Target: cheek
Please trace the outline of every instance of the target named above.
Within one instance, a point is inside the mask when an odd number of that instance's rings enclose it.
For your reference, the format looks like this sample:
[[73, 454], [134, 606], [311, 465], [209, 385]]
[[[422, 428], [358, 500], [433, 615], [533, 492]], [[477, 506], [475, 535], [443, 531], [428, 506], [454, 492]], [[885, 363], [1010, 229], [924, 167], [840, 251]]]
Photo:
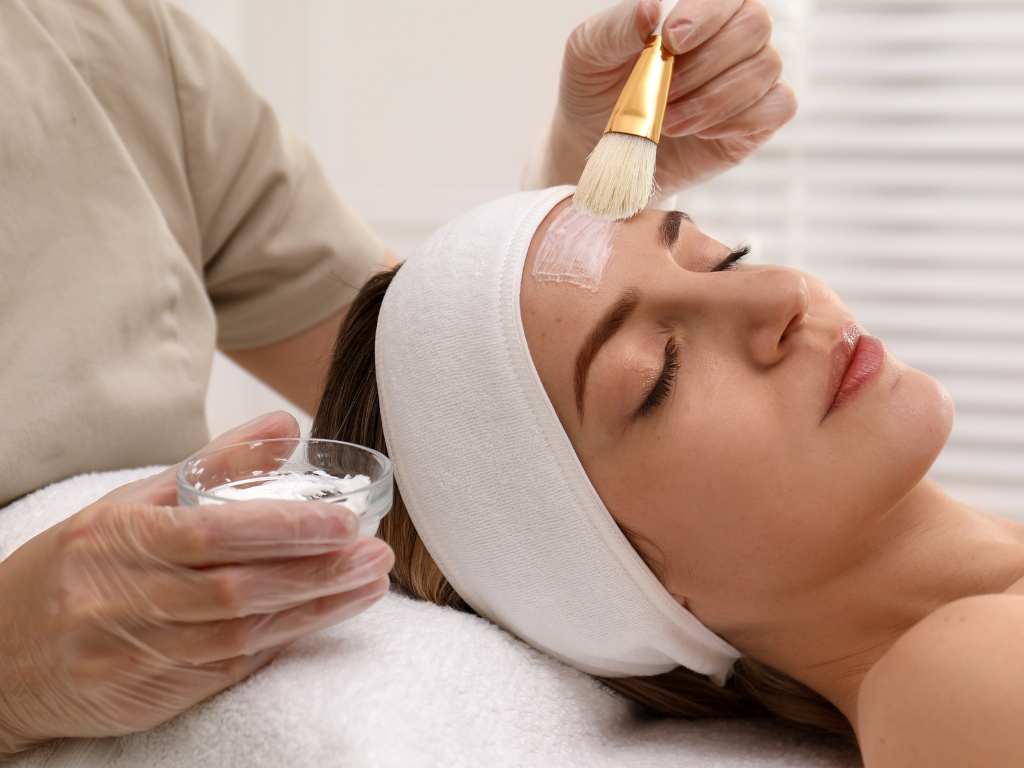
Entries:
[[780, 447], [789, 439], [784, 421], [775, 409], [755, 400], [749, 392], [732, 394], [723, 386], [712, 397], [698, 398], [700, 405], [678, 408], [655, 428], [637, 436], [631, 450], [618, 452], [619, 461], [594, 468], [595, 486], [618, 521], [656, 543], [667, 555], [675, 552], [679, 560], [708, 574], [707, 569], [725, 568], [737, 552], [750, 553], [763, 545], [778, 550], [768, 539], [782, 534], [779, 517], [792, 510], [787, 501], [800, 483], [802, 470]]
[[843, 560], [856, 551], [851, 545], [872, 520], [889, 510], [922, 479], [946, 440], [952, 422], [952, 403], [935, 380], [895, 362], [871, 400], [828, 430], [795, 417], [806, 411], [759, 388], [741, 390], [739, 376], [719, 376], [714, 391], [691, 392], [690, 404], [675, 402], [670, 416], [630, 437], [630, 448], [589, 457], [583, 462], [597, 489], [617, 521], [655, 543], [667, 557], [670, 579], [682, 594], [713, 593], [718, 586], [741, 591], [753, 600], [781, 589], [805, 589], [833, 570], [850, 565]]

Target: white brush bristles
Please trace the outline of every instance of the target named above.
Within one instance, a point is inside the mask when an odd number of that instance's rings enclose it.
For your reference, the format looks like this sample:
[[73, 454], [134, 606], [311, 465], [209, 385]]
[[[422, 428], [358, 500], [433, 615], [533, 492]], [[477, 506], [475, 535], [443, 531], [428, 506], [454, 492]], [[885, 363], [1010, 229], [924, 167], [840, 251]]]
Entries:
[[657, 143], [641, 136], [612, 132], [605, 134], [589, 157], [574, 197], [574, 206], [581, 212], [596, 218], [611, 221], [626, 219], [636, 214], [646, 206], [654, 193]]

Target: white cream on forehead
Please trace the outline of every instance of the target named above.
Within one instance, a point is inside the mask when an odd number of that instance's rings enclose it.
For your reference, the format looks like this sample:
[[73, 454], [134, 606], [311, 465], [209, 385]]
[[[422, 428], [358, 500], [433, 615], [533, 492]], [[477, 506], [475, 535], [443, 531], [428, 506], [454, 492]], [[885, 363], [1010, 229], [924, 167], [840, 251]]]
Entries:
[[548, 229], [535, 259], [532, 274], [536, 279], [571, 283], [590, 291], [596, 291], [600, 283], [604, 268], [612, 252], [612, 245], [621, 223], [599, 220], [579, 212], [573, 205], [569, 205], [557, 216]]

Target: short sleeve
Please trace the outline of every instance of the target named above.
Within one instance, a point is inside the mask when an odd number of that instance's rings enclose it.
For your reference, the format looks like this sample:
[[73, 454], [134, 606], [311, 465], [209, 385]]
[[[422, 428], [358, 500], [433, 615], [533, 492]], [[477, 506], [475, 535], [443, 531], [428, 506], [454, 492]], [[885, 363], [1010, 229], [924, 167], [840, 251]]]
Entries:
[[280, 123], [270, 105], [254, 89], [227, 51], [185, 13], [168, 4], [161, 7], [179, 106], [187, 172], [201, 242], [204, 280], [218, 320], [217, 343], [223, 349], [242, 349], [264, 345], [291, 336], [334, 314], [351, 301], [362, 284], [381, 264], [386, 250], [362, 220], [340, 200], [308, 146], [291, 130]]

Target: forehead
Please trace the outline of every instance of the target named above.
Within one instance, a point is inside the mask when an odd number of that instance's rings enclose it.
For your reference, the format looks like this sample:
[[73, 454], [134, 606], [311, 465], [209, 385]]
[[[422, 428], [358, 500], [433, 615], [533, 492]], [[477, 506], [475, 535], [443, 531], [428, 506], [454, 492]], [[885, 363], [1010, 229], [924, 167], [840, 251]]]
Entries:
[[[612, 252], [596, 290], [589, 290], [570, 283], [536, 279], [533, 275], [534, 264], [552, 224], [571, 203], [571, 198], [563, 201], [552, 209], [535, 232], [530, 245], [522, 274], [520, 302], [525, 324], [529, 315], [536, 324], [557, 325], [563, 335], [590, 325], [609, 307], [626, 288], [658, 285], [688, 269], [705, 270], [721, 260], [725, 246], [700, 232], [687, 218], [678, 225], [678, 243], [671, 253], [662, 240], [662, 229], [667, 212], [648, 209], [618, 226], [611, 248]], [[527, 325], [528, 340], [531, 331]]]
[[612, 252], [596, 290], [590, 290], [571, 283], [536, 278], [533, 273], [538, 254], [554, 221], [572, 204], [570, 198], [561, 202], [550, 211], [534, 234], [526, 258], [521, 279], [520, 306], [527, 338], [535, 361], [540, 369], [536, 344], [554, 334], [564, 339], [575, 337], [600, 313], [602, 307], [609, 299], [617, 258], [622, 249], [625, 226], [620, 226], [612, 245]]

